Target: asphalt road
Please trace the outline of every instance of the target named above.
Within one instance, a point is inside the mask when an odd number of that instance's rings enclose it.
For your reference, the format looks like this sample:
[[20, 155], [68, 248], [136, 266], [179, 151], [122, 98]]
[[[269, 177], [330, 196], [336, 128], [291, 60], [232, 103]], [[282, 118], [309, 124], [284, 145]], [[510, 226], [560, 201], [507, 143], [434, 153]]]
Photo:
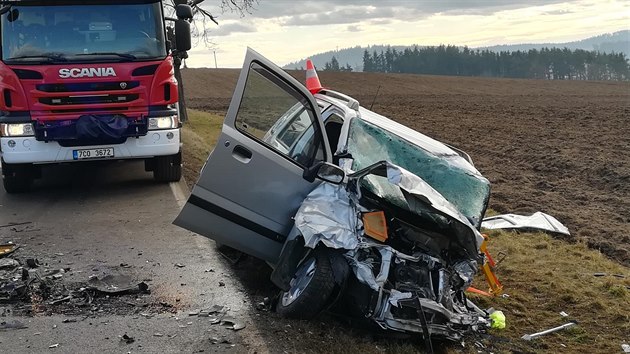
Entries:
[[[12, 241], [22, 246], [12, 257], [21, 260], [30, 257], [38, 258], [42, 266], [36, 270], [42, 272], [49, 269], [70, 268], [61, 280], [70, 287], [86, 282], [91, 275], [127, 274], [137, 281], [146, 281], [151, 291], [151, 295], [127, 295], [123, 298], [100, 299], [105, 305], [75, 309], [51, 306], [24, 315], [16, 304], [0, 304], [0, 322], [20, 321], [29, 328], [0, 330], [0, 353], [31, 353], [51, 352], [74, 353], [97, 352], [115, 353], [246, 352], [269, 352], [257, 331], [243, 285], [231, 275], [229, 267], [215, 250], [212, 241], [172, 225], [187, 192], [184, 184], [157, 184], [139, 162], [117, 162], [107, 164], [76, 164], [46, 168], [42, 179], [37, 181], [31, 194], [9, 195], [0, 190], [0, 242]], [[208, 318], [188, 314], [214, 305], [229, 306], [231, 316], [247, 325], [245, 329], [234, 331], [218, 324], [211, 324]], [[130, 345], [120, 339], [125, 334], [135, 339]], [[15, 227], [3, 226], [11, 223], [27, 223]]]

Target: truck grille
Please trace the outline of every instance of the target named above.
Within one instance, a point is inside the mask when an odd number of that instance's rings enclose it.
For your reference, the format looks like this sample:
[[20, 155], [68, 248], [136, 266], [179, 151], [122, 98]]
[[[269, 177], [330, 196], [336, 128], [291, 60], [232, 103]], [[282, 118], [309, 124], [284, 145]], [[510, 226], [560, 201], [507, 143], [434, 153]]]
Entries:
[[138, 87], [141, 83], [138, 81], [122, 81], [120, 82], [100, 82], [78, 83], [50, 84], [40, 84], [36, 86], [37, 90], [45, 92], [79, 92], [102, 91], [120, 91], [129, 90]]
[[46, 97], [38, 99], [40, 103], [48, 105], [66, 105], [89, 104], [114, 103], [122, 103], [134, 101], [139, 98], [139, 94], [115, 95], [104, 94], [102, 95], [93, 95], [75, 96], [53, 97]]

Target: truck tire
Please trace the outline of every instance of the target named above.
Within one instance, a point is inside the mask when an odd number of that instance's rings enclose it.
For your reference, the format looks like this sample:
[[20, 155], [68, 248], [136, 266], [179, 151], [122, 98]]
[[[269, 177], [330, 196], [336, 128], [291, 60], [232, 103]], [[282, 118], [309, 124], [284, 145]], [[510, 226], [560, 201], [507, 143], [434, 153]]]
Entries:
[[155, 157], [152, 165], [154, 178], [156, 181], [163, 182], [176, 182], [180, 180], [182, 173], [181, 156], [181, 152], [174, 155], [162, 156]]
[[299, 266], [290, 284], [291, 288], [287, 291], [281, 291], [276, 307], [276, 311], [281, 315], [285, 317], [300, 319], [311, 319], [315, 317], [329, 305], [335, 286], [334, 276], [329, 257], [325, 248], [317, 249], [312, 252]]
[[23, 193], [30, 191], [34, 176], [33, 166], [29, 164], [17, 164], [15, 165], [7, 164], [2, 161], [2, 169], [3, 187], [8, 194]]

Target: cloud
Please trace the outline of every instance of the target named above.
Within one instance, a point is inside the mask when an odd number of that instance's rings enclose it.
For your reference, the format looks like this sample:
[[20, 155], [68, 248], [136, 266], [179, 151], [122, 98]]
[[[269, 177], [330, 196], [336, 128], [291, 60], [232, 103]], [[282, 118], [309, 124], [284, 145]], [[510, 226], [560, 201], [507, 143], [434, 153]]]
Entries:
[[360, 26], [355, 25], [351, 25], [347, 27], [347, 31], [350, 32], [361, 32], [362, 30]]
[[239, 23], [235, 23], [221, 24], [220, 22], [219, 26], [212, 28], [208, 29], [208, 33], [214, 36], [227, 36], [234, 33], [251, 33], [257, 31], [256, 27], [250, 24]]
[[[575, 2], [578, 0], [484, 0], [480, 1], [460, 0], [389, 0], [385, 1], [353, 0], [340, 1], [336, 0], [306, 1], [280, 0], [260, 0], [251, 10], [251, 17], [261, 19], [278, 19], [281, 24], [289, 26], [301, 26], [335, 24], [350, 24], [367, 20], [397, 19], [402, 20], [416, 20], [440, 13], [462, 14], [489, 15], [502, 10], [571, 2]], [[232, 12], [221, 13], [221, 9], [210, 1], [202, 4], [204, 8], [214, 14], [219, 14], [218, 18], [237, 18], [240, 14]]]

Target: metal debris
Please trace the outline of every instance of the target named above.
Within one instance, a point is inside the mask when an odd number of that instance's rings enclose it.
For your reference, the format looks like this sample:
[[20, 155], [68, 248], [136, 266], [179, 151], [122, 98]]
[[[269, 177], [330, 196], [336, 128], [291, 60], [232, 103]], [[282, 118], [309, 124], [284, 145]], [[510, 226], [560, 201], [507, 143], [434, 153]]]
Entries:
[[131, 343], [135, 342], [135, 340], [134, 338], [129, 336], [125, 333], [121, 338], [121, 341], [123, 341], [127, 344], [131, 344]]
[[101, 279], [97, 277], [92, 277], [88, 282], [88, 289], [95, 290], [102, 293], [110, 295], [118, 295], [127, 294], [144, 293], [148, 293], [148, 286], [145, 282], [135, 283], [128, 275], [107, 275]]
[[19, 262], [16, 261], [16, 260], [9, 258], [2, 258], [4, 259], [0, 259], [0, 270], [10, 270], [20, 266]]
[[0, 331], [2, 331], [23, 329], [29, 328], [21, 322], [19, 321], [3, 321], [1, 322], [0, 323]]
[[570, 322], [563, 325], [546, 330], [539, 332], [531, 334], [527, 334], [521, 337], [523, 340], [530, 341], [538, 337], [551, 333], [565, 329], [576, 325], [578, 323], [574, 322]]
[[557, 234], [570, 235], [568, 228], [552, 216], [541, 212], [537, 212], [529, 216], [525, 216], [513, 214], [507, 214], [488, 217], [483, 219], [482, 228], [489, 229], [510, 229], [539, 230]]
[[15, 244], [9, 243], [5, 244], [0, 244], [0, 257], [3, 257], [8, 255], [12, 253], [18, 249], [19, 247], [20, 246]]

